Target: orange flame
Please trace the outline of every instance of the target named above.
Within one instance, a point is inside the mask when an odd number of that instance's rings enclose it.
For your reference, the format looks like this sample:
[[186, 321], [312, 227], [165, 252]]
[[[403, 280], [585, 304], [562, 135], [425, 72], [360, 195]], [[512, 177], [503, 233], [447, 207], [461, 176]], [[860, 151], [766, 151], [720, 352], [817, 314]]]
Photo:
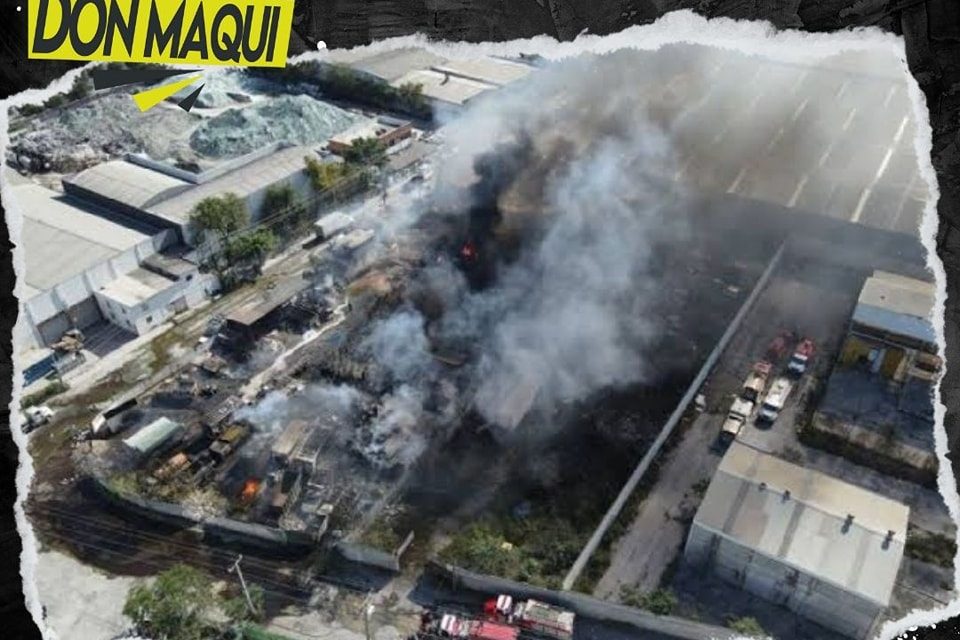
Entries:
[[245, 481], [241, 495], [242, 502], [251, 502], [257, 493], [260, 485], [259, 480], [252, 478]]

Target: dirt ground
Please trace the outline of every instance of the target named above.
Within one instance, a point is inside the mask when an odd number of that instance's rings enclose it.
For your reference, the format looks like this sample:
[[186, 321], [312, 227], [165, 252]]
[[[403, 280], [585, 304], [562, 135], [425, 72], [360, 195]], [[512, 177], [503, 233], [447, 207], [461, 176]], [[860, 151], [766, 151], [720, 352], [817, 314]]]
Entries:
[[59, 551], [46, 551], [39, 554], [36, 576], [37, 585], [46, 613], [46, 621], [50, 629], [59, 639], [66, 640], [73, 638], [110, 638], [119, 634], [129, 627], [130, 621], [121, 614], [128, 590], [139, 581], [135, 578], [107, 576], [99, 571]]

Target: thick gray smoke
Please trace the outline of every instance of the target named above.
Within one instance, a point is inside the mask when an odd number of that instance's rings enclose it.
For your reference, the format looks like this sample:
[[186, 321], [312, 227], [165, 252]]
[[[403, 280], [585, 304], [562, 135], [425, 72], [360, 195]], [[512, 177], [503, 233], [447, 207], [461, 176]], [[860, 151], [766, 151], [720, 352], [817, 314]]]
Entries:
[[[533, 407], [545, 410], [584, 399], [599, 390], [639, 382], [650, 374], [643, 354], [659, 331], [651, 303], [657, 282], [650, 270], [654, 246], [683, 234], [684, 222], [664, 216], [663, 203], [678, 196], [666, 188], [662, 177], [675, 170], [669, 138], [649, 118], [618, 73], [618, 64], [609, 64], [598, 74], [592, 60], [577, 60], [537, 74], [530, 82], [496, 96], [496, 100], [473, 107], [446, 128], [449, 145], [439, 171], [433, 206], [460, 216], [491, 217], [492, 237], [517, 234], [521, 246], [515, 259], [498, 264], [492, 285], [472, 292], [449, 260], [425, 269], [414, 289], [429, 290], [444, 313], [432, 323], [407, 307], [376, 326], [368, 343], [376, 360], [399, 381], [430, 380], [434, 364], [426, 354], [431, 342], [470, 345], [475, 355], [472, 372], [475, 408], [491, 423], [514, 429]], [[491, 172], [506, 184], [469, 186], [479, 158], [492, 165]], [[479, 211], [491, 205], [500, 212]]]
[[282, 391], [272, 391], [254, 405], [240, 409], [236, 414], [236, 418], [250, 422], [256, 428], [253, 437], [254, 445], [248, 448], [252, 451], [260, 450], [262, 446], [276, 438], [283, 429], [293, 420], [316, 421], [318, 417], [322, 418], [328, 427], [351, 424], [363, 401], [362, 393], [347, 385], [311, 384], [297, 393], [289, 394]]
[[[758, 76], [756, 60], [706, 49], [673, 48], [652, 54], [625, 51], [601, 57], [587, 56], [557, 63], [470, 105], [442, 127], [443, 150], [433, 162], [435, 179], [428, 197], [391, 210], [377, 228], [378, 246], [363, 267], [387, 273], [401, 265], [405, 277], [393, 279], [403, 296], [395, 312], [374, 319], [359, 346], [376, 365], [377, 378], [389, 392], [357, 441], [366, 456], [408, 464], [418, 456], [438, 425], [454, 426], [465, 408], [472, 407], [488, 422], [511, 431], [529, 416], [532, 428], [542, 430], [556, 409], [588, 399], [597, 391], [656, 380], [650, 357], [667, 327], [656, 311], [664, 296], [657, 254], [674, 246], [691, 231], [680, 183], [725, 191], [738, 170], [764, 156], [771, 139], [788, 143], [802, 155], [820, 144], [821, 130], [811, 126], [805, 140], [792, 140], [783, 122], [818, 119], [814, 100], [797, 109], [791, 97], [805, 76], [793, 67]], [[475, 242], [480, 254], [473, 266], [458, 260], [456, 247], [432, 248], [430, 226], [438, 220], [455, 230], [445, 240]], [[766, 89], [765, 113], [741, 110], [759, 81]], [[477, 264], [485, 270], [478, 283]]]

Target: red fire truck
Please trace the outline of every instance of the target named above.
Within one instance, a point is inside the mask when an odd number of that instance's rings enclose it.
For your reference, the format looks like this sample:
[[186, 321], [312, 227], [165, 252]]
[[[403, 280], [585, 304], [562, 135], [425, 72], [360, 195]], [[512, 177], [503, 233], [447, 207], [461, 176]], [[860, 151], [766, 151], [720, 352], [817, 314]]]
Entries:
[[485, 614], [488, 618], [505, 622], [519, 627], [530, 634], [554, 640], [572, 640], [575, 617], [573, 612], [538, 601], [532, 599], [515, 603], [511, 595], [499, 595], [498, 597], [487, 601], [484, 607]]

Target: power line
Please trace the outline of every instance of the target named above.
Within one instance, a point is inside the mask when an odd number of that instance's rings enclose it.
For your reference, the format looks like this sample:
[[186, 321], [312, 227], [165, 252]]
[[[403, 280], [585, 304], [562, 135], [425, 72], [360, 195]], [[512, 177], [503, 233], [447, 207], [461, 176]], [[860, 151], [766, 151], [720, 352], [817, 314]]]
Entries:
[[[297, 597], [289, 594], [263, 587], [259, 584], [264, 580], [259, 576], [255, 576], [255, 583], [262, 589], [264, 593], [299, 606], [309, 607], [311, 601], [307, 598]], [[313, 634], [307, 633], [302, 630], [285, 625], [274, 620], [269, 623], [274, 627], [301, 635], [319, 639], [327, 638], [339, 632], [338, 628], [322, 634]], [[102, 553], [126, 559], [127, 554], [123, 552], [90, 542], [80, 542], [85, 546], [96, 550]], [[158, 573], [170, 567], [156, 560], [138, 560], [139, 564], [150, 567]], [[50, 536], [63, 542], [70, 542], [77, 543], [78, 541], [65, 535], [54, 531], [49, 531]], [[201, 563], [198, 563], [201, 567], [214, 574], [223, 571], [224, 567]], [[172, 558], [172, 563], [182, 563], [182, 559]]]

